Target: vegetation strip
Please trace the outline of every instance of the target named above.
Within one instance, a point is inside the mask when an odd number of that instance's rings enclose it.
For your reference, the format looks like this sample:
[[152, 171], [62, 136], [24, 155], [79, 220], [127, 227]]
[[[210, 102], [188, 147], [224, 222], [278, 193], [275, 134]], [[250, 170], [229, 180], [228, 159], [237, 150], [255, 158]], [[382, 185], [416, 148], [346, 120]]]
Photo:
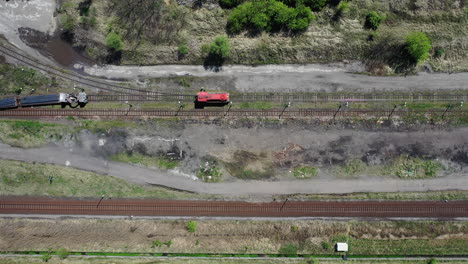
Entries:
[[[403, 254], [395, 255], [349, 255], [345, 254], [341, 255], [313, 254], [232, 254], [220, 253], [222, 254], [214, 253], [145, 253], [127, 252], [123, 253], [109, 252], [65, 252], [70, 256], [87, 256], [130, 257], [182, 257], [205, 258], [252, 258], [256, 259], [275, 258], [316, 258], [339, 259], [345, 256], [349, 259], [385, 259], [392, 258], [390, 259], [405, 258], [433, 258], [435, 257], [443, 259], [461, 259], [468, 258], [468, 255], [461, 254], [461, 255], [401, 255]], [[62, 252], [42, 251], [0, 251], [1, 255], [58, 255]]]

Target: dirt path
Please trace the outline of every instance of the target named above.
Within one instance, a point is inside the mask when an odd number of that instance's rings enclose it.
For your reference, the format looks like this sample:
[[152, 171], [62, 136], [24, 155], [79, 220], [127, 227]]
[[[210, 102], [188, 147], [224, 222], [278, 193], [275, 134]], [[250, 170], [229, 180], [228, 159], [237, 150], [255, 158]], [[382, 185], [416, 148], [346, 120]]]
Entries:
[[188, 178], [174, 172], [166, 172], [133, 166], [126, 164], [106, 161], [102, 159], [83, 155], [76, 151], [72, 152], [56, 147], [48, 147], [33, 149], [26, 149], [14, 148], [0, 143], [0, 158], [31, 162], [41, 162], [59, 165], [68, 165], [75, 168], [110, 175], [140, 184], [155, 184], [188, 191], [213, 194], [240, 195], [262, 195], [308, 193], [341, 193], [364, 192], [387, 192], [410, 191], [445, 190], [457, 189], [462, 190], [468, 190], [468, 175], [453, 175], [449, 177], [421, 180], [374, 179], [330, 180], [288, 181], [265, 182], [255, 181], [242, 181], [231, 183], [205, 183]]

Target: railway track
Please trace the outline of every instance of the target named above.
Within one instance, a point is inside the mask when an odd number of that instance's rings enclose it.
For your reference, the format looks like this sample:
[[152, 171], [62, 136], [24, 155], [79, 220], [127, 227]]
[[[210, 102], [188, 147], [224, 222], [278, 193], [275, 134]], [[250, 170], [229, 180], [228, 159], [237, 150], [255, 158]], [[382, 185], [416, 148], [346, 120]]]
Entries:
[[288, 118], [311, 117], [386, 117], [391, 116], [405, 117], [422, 115], [434, 117], [463, 117], [468, 116], [468, 111], [460, 110], [447, 111], [441, 110], [432, 110], [428, 111], [418, 110], [352, 110], [322, 109], [278, 110], [218, 110], [182, 110], [142, 109], [64, 109], [38, 108], [20, 108], [0, 111], [0, 117], [66, 117], [70, 116], [77, 117], [117, 117], [128, 118], [151, 117], [172, 117], [176, 116], [181, 117], [250, 117], [281, 117]]
[[449, 218], [468, 217], [468, 201], [440, 202], [381, 202], [371, 201], [333, 202], [315, 201], [311, 202], [295, 201], [290, 201], [259, 203], [214, 201], [196, 201], [138, 200], [108, 199], [86, 200], [61, 200], [45, 198], [34, 199], [30, 198], [1, 198], [0, 203], [0, 214], [48, 214], [71, 215], [109, 215], [132, 216], [208, 216], [231, 217], [374, 217], [378, 218], [393, 217]]
[[[128, 87], [120, 85], [116, 85], [108, 82], [85, 76], [63, 69], [58, 68], [38, 61], [22, 54], [14, 50], [14, 49], [3, 44], [0, 44], [0, 55], [6, 56], [15, 60], [22, 65], [41, 71], [45, 72], [53, 76], [58, 77], [64, 80], [71, 81], [83, 87], [86, 87], [104, 91], [122, 94], [145, 94], [148, 98], [155, 94], [161, 94], [183, 96], [184, 95], [166, 92], [156, 91], [158, 92], [150, 92], [145, 90]], [[185, 95], [188, 96], [194, 97], [191, 95]]]
[[[24, 55], [5, 45], [0, 44], [0, 54], [7, 56], [26, 66], [39, 70], [68, 81], [72, 81], [81, 86], [109, 92], [115, 94], [101, 94], [89, 95], [89, 100], [96, 102], [106, 102], [110, 101], [125, 102], [146, 102], [153, 101], [194, 102], [194, 95], [188, 94], [182, 94], [172, 91], [150, 91], [113, 84], [97, 79], [75, 73], [46, 64]], [[238, 102], [254, 102], [261, 101], [283, 103], [308, 103], [344, 101], [349, 102], [421, 102], [425, 101], [432, 102], [463, 102], [468, 100], [468, 94], [451, 94], [429, 93], [385, 94], [359, 94], [353, 93], [331, 94], [310, 93], [304, 94], [244, 94], [231, 95], [231, 101]]]
[[[290, 102], [295, 103], [312, 103], [335, 102], [449, 102], [464, 102], [468, 100], [468, 94], [440, 94], [434, 93], [426, 94], [416, 93], [384, 94], [366, 94], [350, 93], [334, 94], [314, 93], [292, 94], [284, 94], [280, 93], [272, 94], [254, 94], [251, 93], [247, 94], [231, 95], [230, 100], [234, 102], [265, 102], [286, 103]], [[149, 93], [147, 94], [102, 94], [88, 95], [89, 102], [141, 102], [164, 101], [194, 102], [194, 95], [173, 95], [165, 94]]]

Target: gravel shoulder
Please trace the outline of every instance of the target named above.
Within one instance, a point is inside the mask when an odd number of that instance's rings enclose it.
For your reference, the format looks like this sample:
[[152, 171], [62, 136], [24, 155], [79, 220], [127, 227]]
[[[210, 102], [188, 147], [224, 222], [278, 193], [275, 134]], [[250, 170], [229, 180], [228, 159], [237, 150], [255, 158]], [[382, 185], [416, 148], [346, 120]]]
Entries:
[[119, 163], [106, 161], [102, 159], [79, 154], [79, 152], [71, 152], [55, 147], [48, 147], [32, 149], [20, 149], [0, 144], [0, 158], [20, 161], [39, 162], [61, 165], [67, 165], [79, 169], [110, 175], [133, 182], [141, 184], [154, 184], [182, 190], [212, 194], [241, 195], [263, 195], [309, 193], [337, 193], [370, 192], [420, 191], [437, 190], [468, 190], [468, 176], [463, 174], [454, 174], [449, 177], [419, 180], [371, 179], [346, 179], [295, 181], [277, 181], [273, 182], [253, 181], [242, 181], [230, 183], [205, 183], [181, 176], [172, 171], [166, 172]]

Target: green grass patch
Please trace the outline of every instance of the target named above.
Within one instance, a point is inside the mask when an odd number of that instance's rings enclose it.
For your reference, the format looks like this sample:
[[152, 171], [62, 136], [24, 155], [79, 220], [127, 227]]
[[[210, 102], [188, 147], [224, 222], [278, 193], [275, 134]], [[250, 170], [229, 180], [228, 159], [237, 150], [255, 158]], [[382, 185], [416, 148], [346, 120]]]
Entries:
[[13, 146], [26, 148], [33, 147], [37, 147], [45, 144], [51, 140], [60, 140], [65, 135], [73, 131], [67, 126], [35, 121], [21, 120], [0, 120], [0, 140], [6, 144]]
[[[160, 187], [141, 186], [113, 177], [74, 169], [65, 167], [51, 165], [35, 164], [13, 161], [0, 160], [0, 192], [4, 195], [24, 195], [43, 196], [66, 197], [70, 196], [77, 197], [99, 197], [103, 195], [114, 197], [146, 197], [166, 199], [180, 199], [197, 197], [200, 198], [204, 197], [208, 198], [212, 196], [191, 194], [184, 192], [174, 191]], [[49, 182], [50, 176], [53, 183]]]
[[392, 170], [394, 171], [395, 175], [401, 178], [405, 179], [410, 178], [410, 179], [417, 178], [431, 178], [437, 176], [438, 173], [443, 167], [441, 163], [437, 161], [431, 160], [425, 160], [418, 158], [412, 157], [408, 155], [402, 155], [395, 159], [392, 166]]
[[298, 178], [299, 179], [308, 179], [313, 177], [317, 175], [318, 173], [318, 172], [317, 168], [308, 166], [297, 166], [299, 167], [295, 167], [292, 172], [294, 177]]
[[179, 160], [172, 160], [168, 158], [163, 156], [155, 157], [148, 156], [137, 153], [120, 152], [122, 153], [115, 154], [109, 157], [111, 160], [115, 161], [128, 163], [140, 165], [150, 167], [155, 167], [163, 169], [171, 169], [175, 168], [179, 164]]

